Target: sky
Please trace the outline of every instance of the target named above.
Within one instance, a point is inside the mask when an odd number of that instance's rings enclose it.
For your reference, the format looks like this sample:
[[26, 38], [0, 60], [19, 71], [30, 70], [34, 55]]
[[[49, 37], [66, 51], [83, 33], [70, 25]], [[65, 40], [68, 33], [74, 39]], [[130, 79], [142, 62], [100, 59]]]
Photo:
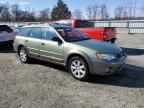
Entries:
[[[76, 9], [80, 9], [84, 12], [85, 11], [87, 6], [96, 4], [100, 5], [101, 4], [106, 4], [110, 13], [111, 14], [112, 14], [115, 8], [116, 7], [120, 5], [127, 5], [129, 0], [63, 0], [68, 6], [71, 11], [74, 11]], [[31, 9], [40, 10], [45, 8], [49, 8], [52, 9], [53, 7], [57, 2], [57, 0], [0, 0], [0, 3], [4, 3], [8, 2], [10, 4], [19, 4], [21, 8], [23, 8], [30, 7]], [[136, 0], [137, 2], [137, 6], [142, 6], [142, 3], [144, 6], [144, 0]], [[137, 14], [140, 14], [140, 12], [137, 12]], [[135, 1], [133, 0], [132, 0], [130, 1]]]

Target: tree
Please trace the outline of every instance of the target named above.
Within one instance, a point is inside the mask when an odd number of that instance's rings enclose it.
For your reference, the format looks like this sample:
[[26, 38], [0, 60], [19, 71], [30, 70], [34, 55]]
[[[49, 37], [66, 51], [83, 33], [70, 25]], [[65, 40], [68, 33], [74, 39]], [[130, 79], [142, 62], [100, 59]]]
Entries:
[[135, 18], [137, 9], [137, 0], [129, 0], [128, 3], [128, 11], [129, 19]]
[[19, 5], [15, 4], [16, 5], [12, 5], [11, 10], [14, 17], [15, 22], [16, 21], [20, 21], [21, 13], [22, 12], [20, 8], [19, 9]]
[[107, 11], [107, 6], [104, 4], [102, 4], [99, 9], [99, 14], [101, 19], [104, 20], [108, 19], [109, 18], [108, 9]]
[[126, 20], [128, 17], [128, 10], [127, 6], [119, 6], [115, 8], [114, 11], [114, 16], [115, 14], [114, 19], [120, 20], [121, 19]]
[[92, 19], [95, 20], [96, 20], [96, 19], [98, 16], [98, 12], [99, 6], [97, 5], [93, 5], [92, 8]]
[[80, 9], [76, 9], [73, 13], [73, 17], [77, 19], [83, 19], [83, 14], [81, 10]]
[[128, 10], [127, 6], [124, 6], [123, 9], [123, 18], [126, 20], [128, 17]]
[[10, 21], [11, 20], [9, 7], [6, 5], [4, 4], [0, 6], [0, 10], [1, 20], [4, 21]]
[[92, 20], [92, 6], [88, 6], [86, 9], [88, 19], [91, 20]]
[[22, 9], [21, 13], [20, 20], [23, 21], [33, 22], [36, 21], [35, 13], [34, 9], [32, 12], [29, 8], [28, 8], [23, 11]]
[[55, 5], [54, 8], [52, 10], [51, 16], [52, 20], [57, 20], [66, 18], [70, 18], [71, 16], [71, 12], [68, 8], [66, 4], [61, 0], [58, 0], [56, 7]]
[[128, 6], [130, 7], [128, 9], [129, 19], [133, 18], [132, 17], [133, 4], [132, 0], [129, 0]]
[[123, 6], [117, 6], [119, 7], [115, 8], [114, 12], [115, 16], [115, 19], [119, 19], [117, 20], [122, 19], [123, 15], [122, 17], [123, 11]]
[[144, 1], [140, 7], [140, 11], [142, 15], [140, 16], [144, 17]]
[[43, 22], [51, 20], [50, 19], [50, 9], [48, 8], [46, 9], [44, 9], [40, 11], [40, 15], [39, 20]]
[[136, 17], [137, 5], [137, 0], [135, 0], [134, 3], [133, 9], [134, 19]]
[[99, 6], [95, 4], [96, 5], [91, 5], [86, 8], [87, 15], [88, 19], [92, 20], [96, 20], [96, 19], [98, 16]]

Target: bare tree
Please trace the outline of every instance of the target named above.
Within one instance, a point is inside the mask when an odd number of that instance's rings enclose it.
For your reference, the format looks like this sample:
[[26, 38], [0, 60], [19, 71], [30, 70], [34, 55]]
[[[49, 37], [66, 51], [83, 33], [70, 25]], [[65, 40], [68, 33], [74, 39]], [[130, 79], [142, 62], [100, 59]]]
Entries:
[[33, 9], [32, 12], [30, 8], [26, 8], [26, 9], [21, 11], [21, 13], [20, 20], [23, 21], [27, 21], [31, 22], [32, 21], [36, 21], [35, 11]]
[[93, 5], [92, 8], [92, 16], [93, 20], [97, 20], [96, 19], [98, 16], [98, 12], [99, 6], [97, 5]]
[[91, 20], [92, 20], [92, 9], [93, 11], [92, 6], [88, 6], [86, 9], [88, 19]]
[[40, 11], [40, 19], [39, 17], [40, 21], [42, 21], [43, 22], [51, 20], [50, 19], [50, 9], [48, 8], [46, 9], [44, 9]]
[[128, 3], [128, 9], [129, 19], [134, 18], [136, 17], [137, 5], [137, 0], [129, 0]]
[[137, 0], [134, 0], [133, 12], [134, 18], [136, 17], [137, 5]]
[[101, 19], [104, 20], [108, 19], [109, 18], [108, 9], [107, 11], [107, 6], [104, 4], [102, 4], [99, 9], [99, 14]]
[[132, 18], [132, 14], [133, 6], [132, 7], [133, 3], [132, 0], [129, 0], [128, 3], [128, 8], [129, 6], [128, 10], [129, 18], [130, 20]]
[[72, 16], [77, 19], [83, 19], [83, 14], [81, 10], [80, 9], [76, 9], [73, 13], [73, 15]]
[[123, 8], [123, 18], [126, 19], [128, 18], [128, 8], [129, 7], [125, 6]]
[[115, 14], [114, 18], [118, 20], [123, 19], [123, 20], [128, 18], [128, 10], [127, 6], [119, 6], [115, 8], [114, 11], [114, 16]]
[[114, 9], [115, 20], [116, 19], [121, 19], [122, 17], [123, 11], [123, 7], [122, 6], [118, 6], [118, 7]]
[[8, 6], [4, 4], [0, 6], [0, 10], [1, 20], [4, 21], [10, 21], [11, 17], [10, 16], [10, 11]]
[[142, 14], [144, 14], [144, 2], [140, 8]]
[[86, 8], [87, 15], [88, 19], [92, 20], [96, 20], [96, 19], [98, 16], [99, 10], [99, 6], [95, 4], [96, 5], [91, 5]]
[[12, 5], [11, 10], [14, 17], [15, 22], [16, 21], [20, 21], [21, 13], [22, 12], [18, 5], [16, 4], [14, 5]]

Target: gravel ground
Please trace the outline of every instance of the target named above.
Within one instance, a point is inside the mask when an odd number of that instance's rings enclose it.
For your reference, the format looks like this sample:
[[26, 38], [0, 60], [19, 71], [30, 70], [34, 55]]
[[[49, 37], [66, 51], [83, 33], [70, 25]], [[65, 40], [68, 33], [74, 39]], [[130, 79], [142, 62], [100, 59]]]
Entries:
[[110, 76], [91, 76], [87, 82], [81, 82], [73, 79], [69, 73], [65, 71], [64, 67], [58, 66], [44, 62], [34, 60], [34, 61], [29, 64], [23, 64], [19, 61], [17, 56], [12, 50], [5, 48], [0, 50], [0, 108], [144, 108], [144, 48], [144, 37], [141, 35], [133, 35], [119, 34], [117, 44], [123, 48], [128, 55], [128, 59], [127, 64], [123, 70], [118, 72], [114, 75]]

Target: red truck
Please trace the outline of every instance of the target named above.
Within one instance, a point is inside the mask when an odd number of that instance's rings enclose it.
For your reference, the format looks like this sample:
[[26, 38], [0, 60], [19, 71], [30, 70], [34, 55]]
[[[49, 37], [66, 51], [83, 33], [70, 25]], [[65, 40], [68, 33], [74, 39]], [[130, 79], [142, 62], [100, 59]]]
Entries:
[[90, 26], [90, 24], [88, 20], [71, 19], [70, 19], [64, 19], [66, 20], [62, 20], [56, 21], [56, 23], [65, 25], [70, 26], [74, 28], [77, 28], [78, 29], [90, 38], [98, 40], [107, 41], [113, 43], [115, 42], [116, 38], [116, 29], [114, 28], [97, 28]]

